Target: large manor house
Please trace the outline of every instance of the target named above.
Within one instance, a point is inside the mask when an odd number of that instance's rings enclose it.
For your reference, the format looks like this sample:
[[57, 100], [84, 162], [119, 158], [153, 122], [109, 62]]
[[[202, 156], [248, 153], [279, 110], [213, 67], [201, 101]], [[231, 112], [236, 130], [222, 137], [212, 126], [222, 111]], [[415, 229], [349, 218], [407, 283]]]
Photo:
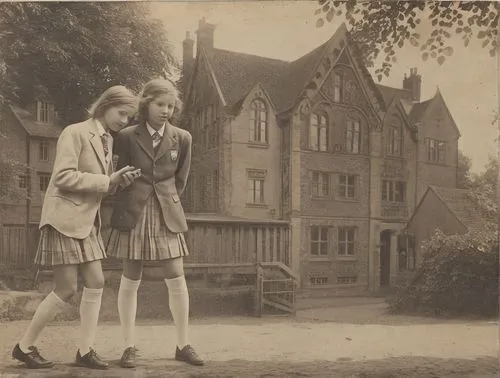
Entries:
[[[377, 84], [365, 66], [359, 50], [343, 24], [326, 43], [294, 61], [285, 61], [220, 49], [216, 47], [215, 26], [201, 19], [194, 40], [188, 35], [183, 43], [183, 77], [180, 85], [183, 94], [184, 112], [180, 126], [190, 131], [193, 137], [192, 173], [182, 200], [187, 213], [233, 220], [243, 219], [286, 223], [291, 230], [286, 244], [290, 254], [289, 265], [300, 277], [300, 287], [309, 292], [373, 290], [389, 284], [398, 271], [415, 268], [418, 263], [414, 239], [406, 230], [406, 224], [429, 186], [452, 188], [456, 187], [459, 131], [438, 89], [432, 98], [421, 99], [422, 79], [415, 68], [402, 78], [400, 89]], [[29, 199], [3, 205], [0, 222], [4, 226], [38, 222], [43, 195], [49, 180], [60, 128], [54, 127], [55, 109], [48, 99], [42, 98], [24, 107], [9, 106], [3, 113], [0, 123], [0, 131], [10, 137], [8, 143], [0, 141], [2, 150], [11, 152], [10, 156], [32, 167], [30, 176], [19, 177], [19, 186], [29, 192]]]

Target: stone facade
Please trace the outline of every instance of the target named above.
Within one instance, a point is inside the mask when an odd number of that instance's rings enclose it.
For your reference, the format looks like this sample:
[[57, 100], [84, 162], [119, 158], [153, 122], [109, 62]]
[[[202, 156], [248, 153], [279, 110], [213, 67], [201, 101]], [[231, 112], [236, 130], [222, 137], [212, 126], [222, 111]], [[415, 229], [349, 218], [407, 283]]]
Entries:
[[[194, 135], [193, 173], [188, 191], [193, 198], [207, 191], [197, 176], [218, 166], [218, 205], [205, 210], [217, 213], [255, 219], [287, 219], [291, 226], [291, 267], [301, 275], [301, 289], [312, 295], [351, 293], [377, 289], [382, 285], [390, 284], [399, 270], [414, 268], [414, 262], [401, 266], [398, 255], [403, 248], [407, 254], [410, 243], [400, 234], [428, 185], [455, 187], [459, 133], [439, 90], [433, 98], [420, 102], [420, 77], [415, 69], [404, 79], [403, 88], [393, 88], [376, 85], [361, 61], [345, 27], [341, 27], [328, 42], [292, 63], [215, 49], [213, 45], [214, 26], [201, 21], [196, 56], [183, 55], [192, 71], [183, 73], [191, 78], [185, 93], [186, 114], [182, 125]], [[217, 105], [217, 117], [212, 130], [200, 126], [197, 116], [206, 109], [207, 101]], [[216, 133], [217, 141], [209, 152], [200, 147], [209, 136], [207, 132]], [[195, 205], [192, 211], [201, 211]]]

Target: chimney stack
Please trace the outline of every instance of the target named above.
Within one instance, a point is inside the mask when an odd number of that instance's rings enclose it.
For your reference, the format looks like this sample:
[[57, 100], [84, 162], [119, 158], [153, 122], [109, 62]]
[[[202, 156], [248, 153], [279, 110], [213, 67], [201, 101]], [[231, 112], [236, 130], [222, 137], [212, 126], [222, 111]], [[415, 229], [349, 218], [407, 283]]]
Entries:
[[421, 76], [417, 72], [417, 67], [413, 68], [410, 68], [410, 75], [408, 78], [405, 73], [403, 84], [403, 88], [411, 92], [412, 100], [414, 102], [420, 102], [421, 94], [421, 84], [422, 80]]
[[186, 38], [183, 42], [183, 60], [182, 75], [183, 79], [182, 88], [183, 95], [186, 95], [187, 86], [193, 71], [194, 63], [194, 58], [193, 54], [194, 50], [194, 40], [190, 38], [190, 33], [186, 31]]
[[201, 47], [203, 47], [207, 53], [211, 52], [214, 46], [214, 35], [215, 25], [206, 22], [204, 16], [199, 22], [197, 33], [197, 55], [199, 52]]

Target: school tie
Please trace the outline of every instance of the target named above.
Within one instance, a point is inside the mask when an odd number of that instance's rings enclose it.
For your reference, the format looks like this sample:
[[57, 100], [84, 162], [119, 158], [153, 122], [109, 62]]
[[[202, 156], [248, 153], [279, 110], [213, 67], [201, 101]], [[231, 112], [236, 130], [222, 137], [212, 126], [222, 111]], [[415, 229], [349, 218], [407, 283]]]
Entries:
[[107, 157], [109, 153], [109, 139], [111, 136], [107, 133], [103, 133], [105, 134], [101, 135], [101, 139], [104, 151], [105, 157]]
[[157, 131], [152, 135], [153, 143], [153, 144], [155, 155], [157, 151], [161, 141], [162, 137]]
[[152, 136], [153, 141], [155, 144], [160, 142], [162, 138], [160, 134], [156, 131]]

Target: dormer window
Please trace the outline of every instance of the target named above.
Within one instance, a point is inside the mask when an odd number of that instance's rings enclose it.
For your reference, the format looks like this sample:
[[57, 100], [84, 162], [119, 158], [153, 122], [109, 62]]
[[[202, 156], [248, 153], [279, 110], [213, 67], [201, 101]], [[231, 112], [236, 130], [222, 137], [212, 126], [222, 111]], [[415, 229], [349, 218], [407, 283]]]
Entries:
[[309, 148], [314, 151], [328, 151], [328, 122], [325, 114], [313, 113], [310, 118], [309, 137]]
[[250, 112], [249, 138], [250, 142], [261, 143], [267, 143], [267, 111], [265, 103], [261, 99], [256, 99], [251, 103]]
[[341, 102], [342, 90], [342, 77], [340, 73], [334, 73], [334, 94], [333, 92], [335, 102]]
[[388, 127], [387, 133], [386, 138], [387, 136], [386, 145], [386, 154], [394, 156], [401, 156], [402, 152], [402, 138], [401, 127], [397, 124], [393, 124]]
[[54, 105], [48, 102], [44, 101], [36, 101], [36, 118], [38, 122], [47, 123], [51, 123], [53, 120]]
[[361, 129], [359, 120], [349, 118], [347, 119], [346, 138], [346, 151], [349, 153], [358, 154], [360, 153], [361, 137]]

